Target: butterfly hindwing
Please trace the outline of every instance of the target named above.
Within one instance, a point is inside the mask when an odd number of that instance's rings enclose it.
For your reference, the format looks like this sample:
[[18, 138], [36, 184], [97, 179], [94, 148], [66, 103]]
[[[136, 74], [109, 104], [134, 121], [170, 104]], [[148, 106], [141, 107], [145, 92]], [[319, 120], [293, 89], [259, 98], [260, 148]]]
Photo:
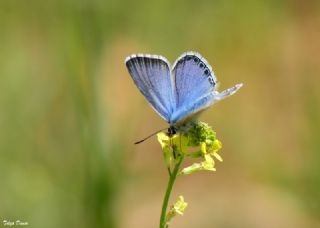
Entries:
[[168, 121], [176, 106], [176, 100], [173, 87], [173, 83], [170, 71], [170, 66], [168, 62], [164, 57], [156, 55], [150, 55], [138, 54], [136, 55], [132, 55], [128, 57], [125, 62], [129, 72], [134, 82], [140, 91], [145, 97], [156, 111], [166, 120]]
[[210, 92], [206, 95], [202, 96], [195, 100], [187, 104], [181, 108], [176, 111], [171, 117], [172, 122], [179, 125], [187, 120], [191, 119], [195, 116], [200, 112], [214, 104], [219, 101], [234, 94], [235, 93], [242, 87], [242, 84], [238, 84], [220, 93], [216, 91]]

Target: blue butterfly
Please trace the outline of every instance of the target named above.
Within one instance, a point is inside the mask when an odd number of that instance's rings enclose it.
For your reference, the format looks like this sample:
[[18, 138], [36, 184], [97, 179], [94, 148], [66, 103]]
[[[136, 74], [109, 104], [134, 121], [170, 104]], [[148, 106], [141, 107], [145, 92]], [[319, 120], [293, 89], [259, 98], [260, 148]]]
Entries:
[[215, 103], [235, 93], [241, 88], [242, 84], [238, 84], [220, 93], [216, 91], [217, 85], [217, 80], [211, 67], [205, 59], [199, 54], [191, 51], [182, 54], [175, 62], [172, 67], [167, 59], [159, 55], [139, 54], [130, 55], [126, 58], [125, 63], [134, 82], [140, 91], [145, 97], [157, 113], [170, 124], [169, 134], [175, 134], [177, 129], [181, 126], [195, 118], [200, 112], [206, 109]]

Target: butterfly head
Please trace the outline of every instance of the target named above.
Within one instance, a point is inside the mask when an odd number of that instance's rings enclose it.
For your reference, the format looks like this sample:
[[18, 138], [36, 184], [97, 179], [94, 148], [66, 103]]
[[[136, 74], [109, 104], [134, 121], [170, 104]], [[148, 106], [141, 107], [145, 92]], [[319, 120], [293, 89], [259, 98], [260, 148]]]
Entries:
[[168, 129], [167, 135], [170, 137], [171, 137], [177, 133], [177, 128], [174, 126], [170, 126]]

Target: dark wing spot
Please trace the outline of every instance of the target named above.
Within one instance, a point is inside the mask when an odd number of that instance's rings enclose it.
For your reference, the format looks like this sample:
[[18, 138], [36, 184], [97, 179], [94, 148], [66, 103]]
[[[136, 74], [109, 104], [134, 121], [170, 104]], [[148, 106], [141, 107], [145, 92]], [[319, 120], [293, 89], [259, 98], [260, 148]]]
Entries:
[[191, 56], [187, 56], [186, 59], [187, 61], [191, 60], [192, 57]]
[[204, 66], [204, 64], [202, 62], [199, 64], [200, 68], [203, 68]]
[[199, 58], [195, 57], [194, 58], [194, 62], [197, 63], [199, 62]]
[[210, 84], [213, 86], [215, 85], [215, 83], [212, 77], [208, 77], [210, 78], [208, 79]]
[[204, 73], [207, 77], [209, 74], [209, 70], [207, 69], [205, 69]]

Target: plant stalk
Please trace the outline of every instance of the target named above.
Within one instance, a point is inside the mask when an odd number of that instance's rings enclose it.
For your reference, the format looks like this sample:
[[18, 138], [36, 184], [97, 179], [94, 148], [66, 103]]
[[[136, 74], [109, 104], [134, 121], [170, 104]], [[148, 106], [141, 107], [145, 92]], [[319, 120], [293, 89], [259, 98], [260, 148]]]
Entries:
[[169, 200], [172, 189], [177, 176], [179, 171], [179, 169], [184, 157], [181, 155], [180, 154], [175, 165], [174, 169], [169, 176], [169, 179], [166, 191], [163, 202], [162, 207], [161, 215], [160, 220], [160, 228], [168, 228], [166, 221], [166, 214]]

